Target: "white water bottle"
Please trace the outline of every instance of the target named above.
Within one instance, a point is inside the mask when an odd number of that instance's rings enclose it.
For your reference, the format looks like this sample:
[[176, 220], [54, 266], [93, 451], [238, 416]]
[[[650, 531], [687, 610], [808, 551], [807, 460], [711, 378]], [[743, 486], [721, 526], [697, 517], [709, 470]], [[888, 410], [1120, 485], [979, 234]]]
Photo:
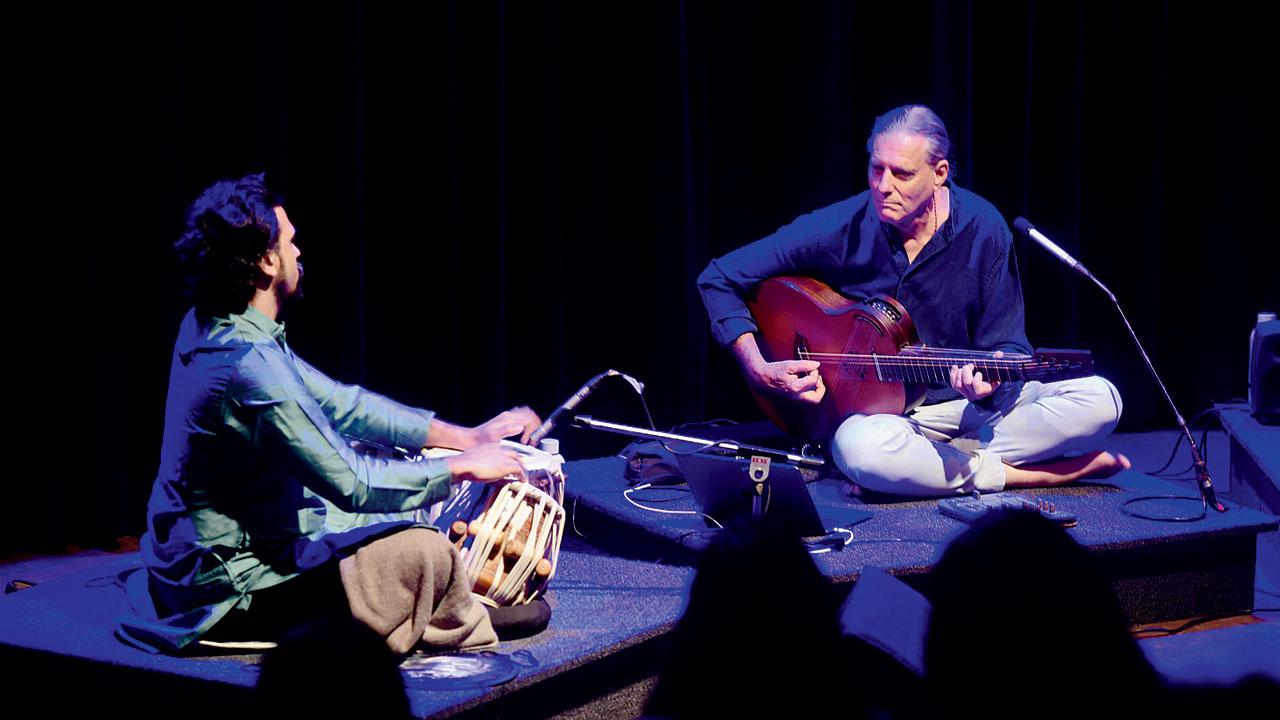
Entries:
[[1253, 403], [1252, 392], [1254, 383], [1253, 370], [1255, 359], [1253, 354], [1254, 348], [1254, 342], [1257, 327], [1264, 323], [1276, 320], [1278, 315], [1274, 312], [1258, 312], [1256, 316], [1256, 324], [1250, 335], [1248, 358], [1249, 365], [1247, 373], [1247, 403], [1249, 408], [1253, 409]]

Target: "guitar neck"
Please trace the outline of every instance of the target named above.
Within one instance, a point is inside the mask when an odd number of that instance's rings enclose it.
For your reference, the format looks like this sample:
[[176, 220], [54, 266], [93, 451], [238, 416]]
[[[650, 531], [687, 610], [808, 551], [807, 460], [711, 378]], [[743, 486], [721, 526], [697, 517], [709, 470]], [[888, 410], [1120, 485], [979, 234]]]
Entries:
[[997, 357], [992, 353], [973, 351], [943, 351], [921, 348], [905, 348], [901, 353], [889, 355], [869, 354], [801, 353], [801, 358], [839, 365], [846, 369], [859, 371], [882, 382], [949, 383], [951, 367], [972, 364], [975, 372], [981, 372], [985, 380], [1002, 382], [1009, 381], [1043, 380], [1063, 379], [1091, 374], [1092, 366], [1087, 353], [1069, 358], [1017, 355]]
[[949, 382], [951, 368], [973, 363], [974, 372], [981, 372], [984, 378], [990, 381], [1015, 381], [1028, 379], [1024, 364], [1028, 361], [1013, 361], [985, 360], [976, 358], [956, 357], [951, 359], [935, 358], [907, 358], [898, 355], [885, 357], [872, 358], [870, 363], [865, 366], [876, 370], [877, 377], [883, 381], [898, 382], [925, 382], [944, 383]]

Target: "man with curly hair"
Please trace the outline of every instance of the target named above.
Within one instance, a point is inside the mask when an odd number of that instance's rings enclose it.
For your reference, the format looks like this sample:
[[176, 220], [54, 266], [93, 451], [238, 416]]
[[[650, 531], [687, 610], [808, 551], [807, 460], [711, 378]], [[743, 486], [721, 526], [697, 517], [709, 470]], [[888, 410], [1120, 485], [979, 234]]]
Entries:
[[[216, 183], [201, 194], [188, 211], [185, 232], [175, 246], [185, 270], [194, 306], [182, 321], [173, 354], [160, 465], [148, 507], [148, 528], [141, 542], [144, 568], [126, 581], [134, 613], [120, 622], [120, 638], [151, 651], [184, 652], [200, 640], [273, 640], [300, 624], [329, 621], [349, 614], [381, 634], [392, 649], [403, 654], [421, 645], [439, 648], [477, 647], [497, 642], [488, 614], [473, 597], [455, 548], [434, 529], [402, 518], [448, 495], [452, 482], [490, 482], [524, 474], [516, 452], [498, 442], [517, 435], [525, 442], [540, 421], [528, 407], [511, 409], [476, 427], [458, 426], [358, 387], [335, 382], [299, 358], [287, 344], [280, 310], [301, 293], [303, 271], [293, 226], [281, 202], [258, 174]], [[462, 451], [449, 457], [414, 461], [356, 453], [351, 440], [412, 455], [423, 448], [442, 447]], [[329, 514], [342, 514], [345, 532], [333, 532], [325, 526]]]

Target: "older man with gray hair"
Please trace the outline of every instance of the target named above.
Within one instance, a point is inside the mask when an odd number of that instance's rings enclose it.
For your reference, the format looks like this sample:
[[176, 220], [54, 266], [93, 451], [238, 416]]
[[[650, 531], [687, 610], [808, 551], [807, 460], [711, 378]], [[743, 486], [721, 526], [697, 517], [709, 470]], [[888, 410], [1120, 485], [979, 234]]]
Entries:
[[[924, 105], [906, 105], [877, 117], [867, 142], [869, 190], [801, 217], [768, 236], [712, 261], [697, 280], [717, 341], [733, 350], [749, 383], [757, 390], [804, 403], [820, 403], [827, 392], [814, 360], [764, 358], [756, 339], [758, 327], [745, 302], [763, 280], [780, 275], [810, 275], [853, 299], [885, 293], [908, 308], [922, 342], [932, 347], [1030, 354], [1024, 327], [1023, 298], [1010, 230], [993, 204], [956, 184], [951, 176], [950, 139], [941, 118]], [[891, 494], [929, 496], [1068, 483], [1079, 479], [1107, 477], [1130, 466], [1126, 457], [1095, 450], [1095, 443], [1115, 429], [1123, 405], [1112, 383], [1098, 376], [1053, 382], [997, 382], [967, 365], [952, 367], [949, 384], [930, 387], [923, 405], [906, 415], [852, 414], [840, 424], [831, 441], [832, 459], [860, 487]], [[977, 441], [966, 448], [951, 442], [962, 435]]]

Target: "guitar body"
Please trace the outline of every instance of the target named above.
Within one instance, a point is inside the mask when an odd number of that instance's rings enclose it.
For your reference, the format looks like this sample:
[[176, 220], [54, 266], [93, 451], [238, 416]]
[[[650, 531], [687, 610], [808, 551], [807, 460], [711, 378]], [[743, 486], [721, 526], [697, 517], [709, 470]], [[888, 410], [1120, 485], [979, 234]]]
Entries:
[[[802, 277], [774, 277], [763, 282], [748, 305], [759, 327], [758, 343], [766, 361], [793, 360], [806, 353], [866, 354], [894, 355], [903, 347], [917, 341], [913, 323], [901, 303], [882, 295], [864, 302], [850, 301], [820, 281]], [[872, 414], [879, 413], [901, 414], [922, 402], [927, 386], [922, 383], [880, 382], [873, 368], [823, 363], [819, 370], [827, 391], [819, 404], [804, 403], [752, 388], [752, 394], [768, 418], [789, 434], [810, 439], [830, 437], [841, 422], [852, 413]]]
[[919, 346], [913, 323], [904, 306], [888, 296], [876, 296], [861, 302], [851, 301], [815, 279], [800, 277], [775, 277], [762, 282], [748, 305], [758, 325], [760, 350], [768, 362], [802, 359], [816, 360], [827, 392], [820, 404], [805, 403], [777, 394], [751, 389], [759, 405], [770, 419], [787, 433], [807, 439], [829, 439], [841, 422], [851, 414], [903, 414], [923, 402], [929, 382], [947, 384], [951, 367], [971, 364], [989, 380], [1051, 382], [1094, 374], [1091, 354], [1081, 350], [1038, 350], [1035, 356]]

